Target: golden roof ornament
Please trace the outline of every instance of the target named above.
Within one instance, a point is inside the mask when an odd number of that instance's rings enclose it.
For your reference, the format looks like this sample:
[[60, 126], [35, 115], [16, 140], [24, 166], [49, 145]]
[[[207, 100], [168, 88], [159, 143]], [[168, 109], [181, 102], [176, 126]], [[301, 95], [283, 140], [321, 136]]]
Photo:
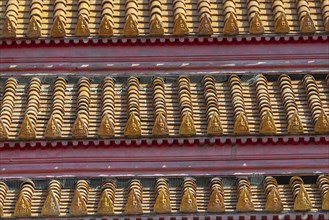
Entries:
[[72, 132], [72, 136], [77, 137], [87, 137], [88, 135], [88, 128], [84, 122], [81, 115], [79, 114], [78, 114], [76, 119], [73, 125]]
[[32, 16], [29, 22], [29, 28], [28, 26], [27, 36], [30, 38], [36, 38], [41, 37], [42, 33], [41, 32], [41, 26], [38, 21], [37, 22], [36, 16]]
[[239, 34], [238, 22], [237, 21], [236, 17], [233, 13], [229, 13], [228, 17], [225, 21], [224, 26], [223, 33], [227, 35], [235, 35]]
[[79, 15], [75, 30], [75, 35], [78, 36], [82, 37], [89, 36], [90, 34], [89, 25], [87, 21], [83, 15]]
[[100, 135], [98, 136], [106, 137], [110, 137], [114, 136], [115, 132], [114, 128], [114, 124], [110, 118], [108, 114], [109, 113], [105, 113], [101, 121], [98, 133]]
[[108, 37], [113, 35], [113, 26], [110, 21], [110, 19], [108, 15], [104, 15], [101, 21], [100, 27], [99, 30], [99, 35], [103, 37]]
[[130, 137], [140, 137], [141, 135], [141, 126], [139, 118], [138, 118], [134, 112], [132, 112], [129, 117], [124, 131], [124, 135]]
[[133, 191], [130, 191], [125, 208], [125, 213], [128, 214], [142, 214], [143, 212], [142, 206], [141, 202], [136, 193], [135, 190], [131, 190]]
[[262, 134], [275, 134], [277, 131], [273, 116], [270, 110], [267, 110], [264, 116], [261, 121], [260, 126], [260, 131], [258, 131]]
[[169, 130], [168, 128], [166, 119], [164, 115], [160, 112], [161, 113], [157, 114], [152, 131], [152, 134], [155, 136], [165, 136], [169, 134]]
[[23, 194], [20, 194], [18, 200], [17, 199], [16, 205], [14, 211], [14, 216], [17, 217], [30, 217], [32, 212], [31, 204], [32, 203], [28, 201]]
[[322, 210], [324, 210], [329, 211], [329, 180], [329, 176], [325, 175], [321, 175], [317, 178], [317, 182], [316, 182], [321, 194], [322, 200]]
[[257, 13], [256, 12], [254, 16], [251, 20], [250, 23], [249, 32], [252, 34], [262, 34], [264, 33], [264, 29], [262, 21], [259, 14]]
[[13, 22], [7, 15], [4, 19], [3, 27], [2, 32], [2, 37], [9, 38], [15, 38], [16, 36], [16, 27], [15, 27]]
[[154, 205], [154, 212], [157, 213], [171, 213], [171, 207], [170, 200], [169, 196], [164, 189], [160, 189], [158, 193], [157, 194]]
[[191, 136], [196, 135], [196, 130], [194, 124], [194, 119], [192, 117], [191, 113], [187, 113], [183, 115], [181, 123], [179, 130], [179, 134], [182, 135], [187, 136]]
[[180, 208], [180, 212], [189, 213], [197, 212], [198, 211], [196, 199], [195, 195], [192, 192], [190, 188], [187, 188], [183, 193], [183, 195], [181, 201]]
[[56, 16], [54, 19], [53, 24], [51, 30], [51, 36], [54, 37], [65, 37], [66, 35], [66, 29], [64, 21], [61, 18], [61, 16]]
[[60, 208], [59, 203], [53, 191], [49, 191], [46, 197], [45, 202], [42, 208], [41, 214], [44, 216], [59, 216], [60, 214]]
[[24, 117], [19, 133], [19, 137], [23, 139], [32, 139], [36, 137], [36, 131], [28, 114], [27, 113]]
[[180, 12], [177, 16], [177, 17], [174, 22], [173, 35], [179, 36], [184, 35], [185, 35], [189, 34], [189, 30], [187, 26], [186, 20], [184, 19], [182, 14]]
[[224, 198], [222, 194], [220, 193], [219, 189], [215, 188], [211, 193], [209, 200], [207, 211], [210, 212], [224, 212], [225, 210]]
[[321, 112], [315, 124], [315, 132], [320, 133], [328, 133], [329, 131], [329, 118], [327, 114], [325, 113], [323, 109], [321, 109]]
[[155, 14], [153, 19], [151, 20], [150, 25], [150, 35], [156, 36], [160, 36], [164, 34], [164, 30], [162, 20], [160, 20], [160, 16], [157, 14]]
[[74, 194], [70, 208], [70, 213], [74, 216], [80, 216], [87, 215], [88, 213], [86, 201], [84, 199], [81, 195], [78, 189], [77, 188], [74, 192]]
[[208, 123], [207, 130], [207, 134], [212, 135], [219, 135], [223, 133], [223, 131], [221, 123], [219, 116], [217, 112], [214, 112], [210, 118], [209, 122]]
[[101, 194], [100, 200], [98, 205], [98, 209], [97, 213], [100, 215], [109, 215], [114, 214], [114, 205], [113, 203], [105, 189]]
[[276, 179], [270, 176], [267, 176], [264, 180], [264, 188], [266, 199], [265, 210], [269, 212], [279, 212], [283, 211], [283, 204], [280, 195], [278, 187], [278, 183], [277, 183]]
[[297, 176], [292, 176], [289, 182], [289, 183], [291, 190], [293, 194], [294, 202], [294, 210], [297, 211], [308, 211], [312, 209], [312, 203], [306, 190], [304, 186], [304, 182], [303, 182], [302, 178], [301, 178]]
[[304, 131], [304, 129], [300, 118], [297, 111], [295, 111], [290, 119], [288, 123], [288, 127], [287, 129], [289, 133], [303, 133]]
[[248, 134], [249, 132], [249, 126], [247, 118], [244, 112], [240, 112], [237, 117], [234, 123], [234, 133], [237, 134]]
[[290, 27], [287, 19], [285, 14], [284, 13], [280, 13], [280, 14], [275, 21], [275, 32], [278, 33], [289, 33], [290, 31]]
[[134, 20], [132, 15], [129, 14], [126, 19], [125, 25], [124, 26], [123, 35], [128, 36], [126, 37], [131, 37], [138, 36], [139, 34], [138, 24], [136, 20]]
[[241, 187], [238, 197], [238, 199], [236, 207], [237, 211], [242, 212], [247, 212], [254, 211], [254, 206], [253, 204], [251, 195], [249, 190], [245, 187], [243, 187], [242, 189]]
[[1, 117], [0, 120], [0, 139], [4, 139], [8, 138], [8, 134], [5, 128], [3, 123], [2, 122]]
[[310, 15], [309, 13], [306, 13], [302, 19], [301, 22], [300, 27], [300, 31], [303, 33], [312, 33], [316, 32], [316, 28], [314, 24], [313, 20]]
[[57, 121], [53, 115], [51, 115], [46, 127], [45, 132], [45, 134], [44, 134], [46, 138], [57, 138], [61, 137], [61, 130], [59, 126]]
[[212, 35], [213, 33], [212, 23], [210, 19], [211, 18], [206, 15], [203, 15], [200, 22], [198, 30], [198, 34], [201, 35]]

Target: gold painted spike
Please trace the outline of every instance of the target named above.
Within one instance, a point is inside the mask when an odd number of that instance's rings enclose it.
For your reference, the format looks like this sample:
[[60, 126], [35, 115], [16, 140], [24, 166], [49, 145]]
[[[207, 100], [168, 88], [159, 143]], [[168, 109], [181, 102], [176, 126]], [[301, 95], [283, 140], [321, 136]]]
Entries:
[[263, 134], [275, 134], [277, 131], [273, 116], [272, 115], [269, 110], [268, 110], [265, 115], [261, 121], [260, 126], [260, 133]]
[[83, 121], [80, 114], [79, 113], [74, 123], [72, 130], [72, 135], [75, 137], [87, 137], [88, 135], [88, 128]]
[[109, 215], [114, 214], [114, 205], [110, 198], [109, 197], [106, 191], [107, 190], [104, 190], [101, 195], [100, 200], [98, 206], [98, 214], [101, 215]]
[[304, 185], [300, 185], [300, 188], [298, 193], [296, 197], [295, 196], [294, 209], [296, 211], [307, 211], [312, 209], [312, 204], [309, 197], [307, 192], [304, 187]]
[[306, 13], [304, 17], [302, 19], [300, 25], [300, 31], [303, 33], [312, 33], [316, 32], [316, 30], [313, 20], [310, 15], [309, 13]]
[[137, 36], [139, 35], [138, 22], [133, 19], [132, 15], [128, 15], [127, 19], [126, 20], [123, 32], [123, 36], [124, 35], [128, 37], [132, 37]]
[[108, 37], [113, 35], [113, 27], [110, 21], [109, 16], [105, 15], [102, 20], [100, 26], [99, 31], [99, 35], [103, 37]]
[[32, 16], [32, 18], [30, 20], [28, 29], [27, 34], [28, 37], [31, 38], [36, 38], [41, 37], [42, 33], [41, 32], [41, 27], [39, 23], [37, 21], [35, 17], [36, 16]]
[[64, 21], [62, 20], [60, 16], [56, 16], [53, 23], [51, 31], [51, 37], [65, 37], [66, 35], [66, 30]]
[[154, 212], [157, 213], [171, 213], [171, 207], [169, 195], [166, 194], [164, 189], [161, 189], [159, 192], [158, 196], [156, 198], [154, 205]]
[[59, 203], [56, 198], [54, 192], [51, 190], [50, 190], [47, 196], [44, 204], [42, 208], [41, 214], [44, 216], [59, 216], [60, 214], [60, 208]]
[[329, 212], [329, 191], [327, 191], [322, 197], [322, 210], [328, 210]]
[[61, 137], [61, 130], [58, 124], [58, 123], [53, 115], [51, 115], [46, 127], [45, 133], [45, 137], [48, 138], [56, 138]]
[[222, 195], [216, 187], [212, 192], [210, 196], [207, 211], [210, 212], [224, 212], [225, 210], [225, 208], [224, 199]]
[[164, 30], [163, 25], [159, 18], [159, 15], [157, 15], [156, 14], [155, 19], [153, 19], [150, 23], [150, 35], [157, 36], [163, 35], [164, 34]]
[[273, 188], [269, 193], [267, 196], [266, 204], [265, 207], [266, 211], [271, 212], [279, 212], [283, 211], [283, 206], [281, 198], [277, 189]]
[[223, 131], [219, 115], [217, 112], [214, 112], [212, 115], [207, 127], [207, 134], [212, 135], [219, 135], [223, 133]]
[[230, 14], [227, 20], [225, 21], [223, 33], [227, 35], [235, 35], [239, 34], [239, 29], [237, 20], [233, 13], [230, 13]]
[[249, 126], [247, 118], [244, 112], [239, 112], [241, 113], [237, 116], [234, 126], [234, 133], [237, 134], [248, 134], [249, 132]]
[[325, 110], [321, 110], [321, 112], [316, 123], [315, 124], [315, 132], [320, 133], [328, 133], [329, 131], [329, 120], [328, 115], [323, 111]]
[[7, 15], [4, 19], [4, 21], [2, 33], [2, 37], [9, 38], [15, 38], [16, 36], [16, 29], [13, 23]]
[[177, 36], [181, 35], [185, 35], [189, 34], [189, 30], [187, 26], [186, 22], [183, 18], [182, 14], [179, 14], [178, 18], [175, 20], [174, 24], [173, 35], [177, 35]]
[[125, 214], [142, 214], [143, 212], [142, 204], [137, 195], [134, 189], [132, 189], [129, 194], [128, 197], [127, 202], [125, 208]]
[[264, 32], [264, 28], [262, 22], [262, 21], [259, 14], [257, 12], [254, 17], [252, 19], [250, 23], [249, 32], [252, 34], [263, 34]]
[[124, 131], [124, 135], [130, 137], [140, 137], [141, 135], [141, 128], [140, 119], [134, 114], [136, 113], [131, 113], [129, 117]]
[[73, 198], [70, 209], [70, 213], [75, 216], [78, 216], [87, 215], [88, 213], [87, 207], [85, 202], [81, 196], [80, 192], [77, 190], [75, 190]]
[[187, 189], [183, 194], [180, 206], [180, 212], [191, 213], [196, 212], [198, 211], [196, 198], [192, 193], [190, 189]]
[[0, 117], [0, 139], [4, 139], [8, 138], [8, 134], [5, 128], [5, 126], [4, 126], [2, 121]]
[[155, 119], [154, 125], [152, 130], [152, 134], [155, 136], [164, 136], [169, 135], [169, 130], [168, 128], [166, 119], [162, 113], [159, 113]]
[[31, 121], [31, 120], [27, 114], [26, 114], [23, 120], [20, 130], [19, 134], [19, 138], [28, 139], [37, 137], [36, 136], [36, 132], [34, 127]]
[[183, 116], [179, 131], [179, 134], [182, 135], [187, 136], [191, 136], [196, 135], [196, 130], [194, 124], [194, 119], [193, 119], [191, 114], [189, 113], [188, 113]]
[[241, 212], [245, 212], [254, 211], [254, 206], [252, 201], [252, 197], [248, 191], [244, 186], [241, 190], [239, 197], [238, 195], [238, 200], [237, 205], [236, 207], [237, 211]]
[[85, 18], [81, 15], [78, 18], [78, 19], [75, 30], [75, 35], [78, 36], [82, 37], [89, 36], [90, 34], [89, 25]]
[[303, 133], [304, 130], [303, 127], [302, 123], [297, 111], [295, 111], [293, 115], [289, 121], [288, 123], [288, 127], [287, 129], [289, 133]]
[[23, 194], [20, 194], [20, 195], [17, 201], [14, 211], [14, 216], [17, 217], [30, 217], [32, 212], [31, 205], [26, 199]]
[[275, 32], [278, 33], [289, 33], [290, 31], [290, 27], [287, 19], [284, 13], [281, 13], [275, 23]]
[[109, 117], [108, 113], [105, 113], [105, 114], [102, 119], [100, 125], [99, 130], [98, 132], [99, 136], [106, 137], [110, 137], [114, 136], [115, 133], [114, 124], [110, 118]]
[[201, 35], [211, 35], [213, 34], [213, 30], [211, 21], [209, 17], [205, 15], [201, 18], [201, 19], [198, 30], [198, 34]]

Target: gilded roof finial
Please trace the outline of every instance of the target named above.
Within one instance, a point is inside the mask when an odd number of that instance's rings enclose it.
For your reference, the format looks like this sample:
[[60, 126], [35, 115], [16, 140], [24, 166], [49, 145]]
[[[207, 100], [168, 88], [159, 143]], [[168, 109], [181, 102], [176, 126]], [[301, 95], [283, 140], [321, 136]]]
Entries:
[[296, 176], [292, 176], [289, 183], [294, 199], [294, 210], [297, 211], [306, 211], [311, 210], [313, 205], [305, 188], [303, 180], [300, 177]]
[[170, 194], [169, 188], [169, 184], [167, 180], [165, 179], [161, 179], [161, 178], [157, 180], [155, 188], [155, 195], [154, 212], [157, 213], [171, 213]]
[[212, 22], [211, 5], [210, 0], [198, 0], [198, 4], [199, 20], [198, 34], [201, 35], [212, 35], [213, 33]]
[[53, 24], [51, 30], [51, 36], [54, 37], [65, 37], [66, 35], [66, 10], [67, 0], [55, 0], [54, 5], [54, 9]]
[[269, 176], [265, 178], [263, 183], [264, 185], [264, 190], [266, 198], [266, 202], [265, 207], [266, 211], [271, 212], [279, 212], [283, 211], [283, 205], [279, 191], [278, 184], [275, 178]]
[[310, 13], [310, 9], [309, 5], [308, 0], [296, 0], [298, 16], [300, 24], [300, 29], [301, 33], [311, 34], [316, 32], [316, 28], [313, 20]]
[[210, 183], [210, 197], [209, 199], [207, 211], [210, 212], [223, 212], [225, 211], [224, 194], [224, 188], [222, 182], [220, 178], [213, 178]]
[[32, 198], [34, 193], [34, 189], [35, 187], [33, 182], [29, 180], [22, 182], [20, 191], [15, 207], [14, 212], [14, 216], [17, 217], [31, 217], [32, 211]]
[[258, 1], [259, 0], [247, 0], [247, 5], [249, 20], [249, 32], [252, 34], [262, 34], [264, 33], [264, 29], [261, 17], [260, 5]]
[[196, 183], [195, 179], [191, 178], [187, 178], [185, 179], [184, 180], [182, 190], [182, 195], [180, 207], [180, 212], [189, 213], [197, 212], [198, 210], [196, 195], [197, 191], [196, 190]]
[[317, 180], [317, 185], [320, 191], [322, 199], [322, 210], [324, 210], [329, 211], [329, 176], [321, 175], [320, 175]]
[[74, 216], [80, 216], [87, 215], [88, 213], [87, 205], [89, 193], [89, 183], [84, 180], [79, 180], [76, 184], [72, 201], [70, 208], [70, 214]]
[[44, 216], [59, 216], [60, 214], [60, 208], [61, 188], [61, 184], [60, 182], [56, 180], [52, 180], [48, 185], [46, 198], [44, 204], [42, 208], [41, 214]]
[[136, 179], [134, 179], [130, 181], [130, 182], [128, 190], [128, 195], [127, 202], [125, 208], [125, 214], [143, 214], [143, 209], [142, 205], [143, 201], [143, 196], [142, 185], [140, 181]]
[[227, 35], [235, 35], [239, 34], [239, 29], [237, 17], [236, 6], [235, 0], [224, 0], [223, 8], [224, 12], [224, 26], [223, 33]]
[[162, 16], [162, 5], [161, 0], [150, 0], [150, 35], [159, 36], [164, 34], [164, 30]]
[[252, 194], [251, 187], [249, 180], [246, 178], [240, 178], [237, 182], [237, 192], [238, 198], [236, 206], [237, 211], [240, 212], [247, 212], [254, 211], [254, 206], [252, 198]]
[[12, 38], [16, 37], [16, 33], [17, 23], [19, 12], [19, 0], [7, 0], [6, 8], [3, 26], [2, 31], [2, 37], [7, 38]]
[[290, 32], [290, 28], [286, 15], [285, 11], [284, 2], [283, 0], [272, 0], [272, 10], [274, 18], [274, 22], [275, 22], [274, 28], [276, 33], [288, 33]]
[[98, 204], [98, 209], [97, 213], [100, 215], [109, 215], [114, 214], [114, 206], [116, 189], [116, 185], [113, 180], [112, 182], [110, 179], [110, 181], [106, 181], [103, 185], [101, 189], [101, 193], [100, 200]]
[[124, 27], [123, 34], [124, 35], [128, 37], [134, 37], [139, 35], [138, 20], [138, 5], [137, 0], [126, 0], [125, 7], [126, 18]]
[[180, 36], [189, 34], [189, 30], [187, 26], [186, 17], [186, 7], [185, 0], [173, 0], [174, 21], [173, 35], [175, 35]]
[[78, 3], [78, 19], [76, 25], [75, 31], [75, 35], [81, 37], [85, 37], [90, 35], [89, 23], [90, 17], [90, 0], [79, 0]]

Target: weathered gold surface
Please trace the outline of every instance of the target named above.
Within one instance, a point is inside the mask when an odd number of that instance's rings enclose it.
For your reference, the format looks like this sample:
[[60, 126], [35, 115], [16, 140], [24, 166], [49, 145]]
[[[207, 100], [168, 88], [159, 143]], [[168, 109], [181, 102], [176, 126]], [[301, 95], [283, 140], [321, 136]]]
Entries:
[[88, 128], [83, 121], [81, 116], [79, 113], [73, 125], [72, 132], [72, 136], [77, 137], [87, 137], [88, 135]]
[[290, 31], [290, 27], [287, 19], [285, 15], [286, 14], [280, 13], [280, 15], [279, 16], [275, 22], [275, 32], [278, 33], [289, 33]]
[[8, 138], [8, 134], [2, 122], [1, 117], [0, 120], [0, 139], [4, 139]]
[[275, 188], [273, 188], [269, 193], [267, 196], [266, 201], [265, 207], [266, 211], [273, 212], [279, 212], [283, 211], [283, 204], [281, 198], [277, 189]]
[[97, 213], [100, 215], [109, 215], [114, 214], [114, 205], [106, 191], [105, 189], [101, 194], [100, 199], [98, 206]]
[[199, 35], [211, 35], [213, 34], [213, 30], [211, 21], [209, 17], [205, 15], [204, 15], [201, 20], [199, 25], [198, 32]]
[[30, 117], [29, 119], [29, 115], [25, 115], [24, 119], [23, 120], [19, 134], [19, 138], [26, 139], [31, 139], [36, 137], [36, 132], [34, 127], [32, 123]]
[[307, 211], [311, 209], [312, 209], [312, 204], [308, 194], [305, 189], [304, 185], [302, 184], [301, 183], [299, 191], [296, 196], [295, 199], [294, 206], [294, 210], [299, 211]]
[[239, 195], [238, 194], [238, 199], [236, 207], [237, 211], [242, 212], [247, 212], [254, 211], [254, 205], [252, 199], [252, 197], [246, 187], [242, 188]]
[[189, 29], [188, 28], [185, 20], [181, 14], [180, 13], [174, 23], [173, 35], [181, 36], [182, 35], [187, 35], [189, 33]]
[[30, 20], [28, 29], [27, 34], [28, 37], [31, 38], [36, 38], [41, 37], [42, 33], [41, 32], [41, 27], [39, 23], [37, 21], [35, 16], [32, 16], [32, 18]]
[[303, 133], [304, 129], [303, 130], [303, 125], [297, 111], [295, 111], [288, 123], [288, 129], [287, 129], [289, 133]]
[[315, 125], [315, 132], [322, 133], [328, 133], [329, 131], [329, 118], [327, 114], [325, 113], [323, 109], [322, 110]]
[[249, 32], [252, 34], [262, 34], [264, 33], [264, 29], [262, 21], [259, 14], [257, 12], [253, 18], [252, 18], [250, 23]]
[[60, 205], [55, 196], [55, 195], [51, 189], [47, 195], [45, 201], [45, 202], [42, 208], [41, 214], [44, 216], [59, 216], [60, 214]]
[[316, 30], [313, 19], [312, 18], [308, 12], [303, 18], [301, 21], [300, 28], [301, 33], [312, 33], [316, 32]]
[[78, 36], [82, 37], [89, 36], [90, 34], [90, 32], [89, 25], [86, 19], [81, 15], [78, 18], [78, 19], [75, 30], [75, 35]]
[[150, 26], [150, 35], [159, 36], [163, 35], [164, 33], [164, 31], [163, 24], [158, 15], [156, 15], [152, 21], [151, 19]]
[[143, 212], [142, 203], [136, 193], [134, 189], [132, 189], [128, 195], [127, 204], [126, 202], [125, 210], [125, 214], [142, 214]]
[[190, 191], [192, 190], [188, 188], [189, 189], [185, 190], [182, 196], [180, 207], [180, 212], [189, 213], [197, 212], [198, 211], [196, 198], [194, 194]]
[[61, 137], [61, 130], [59, 126], [57, 121], [53, 115], [51, 115], [46, 127], [45, 133], [45, 137], [48, 138], [57, 138]]
[[235, 35], [239, 34], [239, 29], [236, 17], [231, 13], [230, 14], [228, 18], [225, 22], [223, 30], [223, 33], [227, 35]]
[[23, 194], [20, 194], [18, 200], [17, 200], [14, 212], [14, 216], [19, 217], [30, 217], [32, 212], [31, 207], [31, 202], [27, 201], [27, 200]]
[[105, 113], [101, 121], [99, 129], [98, 134], [103, 137], [110, 137], [114, 136], [114, 132], [115, 132], [114, 128], [114, 124], [109, 117], [110, 116], [106, 113]]
[[99, 30], [99, 35], [103, 37], [108, 37], [113, 35], [113, 27], [110, 21], [109, 20], [109, 16], [105, 15], [102, 19]]
[[219, 135], [223, 133], [222, 125], [218, 114], [217, 112], [214, 112], [211, 117], [208, 124], [207, 129], [207, 134], [214, 135]]
[[71, 205], [70, 210], [71, 215], [75, 216], [79, 216], [86, 215], [88, 214], [87, 205], [83, 198], [82, 197], [79, 191], [80, 190], [75, 190]]
[[141, 136], [141, 125], [139, 119], [135, 114], [136, 113], [131, 113], [129, 117], [124, 131], [124, 135], [128, 137], [137, 137]]
[[155, 200], [154, 207], [154, 212], [157, 213], [170, 213], [171, 211], [170, 197], [169, 196], [165, 191], [164, 189], [160, 189], [158, 194]]
[[260, 133], [263, 134], [275, 134], [277, 132], [276, 127], [272, 114], [271, 115], [270, 111], [267, 111], [265, 115], [261, 121], [260, 128]]
[[51, 31], [51, 36], [54, 37], [65, 37], [66, 35], [66, 30], [64, 21], [62, 20], [60, 16], [56, 16], [53, 23]]
[[225, 208], [224, 199], [222, 195], [217, 188], [213, 190], [210, 196], [207, 211], [210, 212], [224, 212], [225, 210]]
[[10, 19], [9, 17], [5, 17], [4, 20], [4, 22], [2, 32], [2, 37], [8, 38], [12, 38], [16, 37], [16, 28], [13, 23]]
[[246, 113], [240, 112], [235, 121], [234, 126], [234, 133], [237, 134], [248, 134], [249, 132], [249, 126], [248, 121], [245, 114]]
[[124, 28], [123, 33], [124, 36], [131, 37], [138, 36], [139, 34], [138, 24], [136, 20], [134, 20], [132, 15], [128, 15], [126, 20]]
[[187, 136], [191, 136], [196, 135], [196, 130], [194, 124], [194, 119], [193, 119], [191, 114], [187, 113], [188, 114], [183, 115], [181, 124], [179, 130], [179, 134], [182, 135]]
[[165, 136], [169, 134], [169, 130], [168, 128], [166, 119], [162, 113], [160, 113], [156, 116], [154, 124], [152, 131], [152, 134], [155, 136]]

